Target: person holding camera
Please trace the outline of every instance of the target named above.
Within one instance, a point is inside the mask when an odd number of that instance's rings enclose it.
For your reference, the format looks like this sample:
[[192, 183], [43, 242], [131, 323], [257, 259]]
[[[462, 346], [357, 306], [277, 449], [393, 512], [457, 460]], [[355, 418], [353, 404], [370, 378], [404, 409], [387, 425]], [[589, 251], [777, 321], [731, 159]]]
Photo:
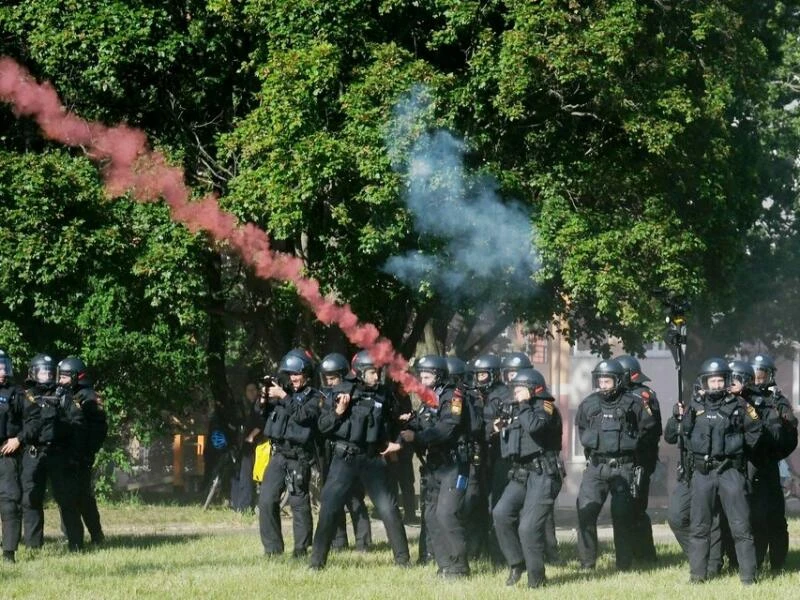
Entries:
[[311, 545], [313, 526], [309, 490], [312, 462], [316, 456], [315, 437], [320, 408], [324, 398], [321, 393], [309, 385], [313, 374], [313, 363], [309, 355], [301, 351], [291, 351], [282, 358], [279, 367], [279, 373], [287, 377], [290, 383], [285, 390], [276, 380], [271, 381], [263, 407], [265, 422], [263, 430], [264, 436], [270, 440], [273, 452], [261, 486], [259, 501], [259, 525], [261, 541], [266, 555], [283, 554], [284, 542], [281, 528], [280, 507], [282, 494], [287, 490], [293, 517], [294, 549], [293, 554], [295, 558], [304, 557]]
[[323, 488], [318, 525], [313, 543], [310, 565], [311, 569], [322, 569], [325, 565], [341, 512], [345, 504], [352, 496], [354, 484], [360, 484], [369, 496], [384, 524], [396, 564], [403, 567], [409, 566], [409, 547], [396, 497], [391, 491], [386, 463], [380, 453], [387, 448], [393, 432], [390, 411], [390, 401], [377, 385], [377, 379], [369, 381], [359, 378], [356, 384], [344, 381], [333, 387], [323, 405], [318, 424], [320, 433], [329, 438], [333, 446], [333, 454], [329, 472]]
[[558, 458], [562, 441], [562, 419], [541, 373], [531, 368], [519, 370], [509, 384], [514, 398], [507, 418], [499, 417], [493, 423], [493, 429], [498, 433], [501, 456], [509, 461], [508, 482], [492, 513], [497, 538], [510, 569], [506, 585], [512, 587], [526, 570], [528, 588], [537, 588], [545, 584], [546, 527], [562, 484], [563, 476]]

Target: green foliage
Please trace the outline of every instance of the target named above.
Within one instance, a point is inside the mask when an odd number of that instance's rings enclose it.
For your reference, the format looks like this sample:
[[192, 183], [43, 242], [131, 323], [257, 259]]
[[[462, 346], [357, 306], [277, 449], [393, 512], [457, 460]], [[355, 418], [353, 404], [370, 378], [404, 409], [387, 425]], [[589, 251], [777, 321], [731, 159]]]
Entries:
[[[529, 210], [542, 267], [535, 280], [540, 292], [526, 303], [501, 302], [489, 307], [499, 322], [521, 317], [539, 325], [556, 319], [571, 338], [584, 337], [600, 348], [610, 333], [634, 350], [659, 334], [663, 322], [654, 287], [694, 298], [702, 325], [739, 329], [715, 313], [740, 316], [797, 302], [796, 188], [797, 111], [783, 110], [798, 94], [797, 3], [702, 0], [693, 3], [604, 0], [588, 3], [571, 0], [318, 2], [313, 0], [134, 0], [31, 0], [0, 5], [0, 51], [21, 59], [38, 77], [51, 80], [70, 106], [84, 116], [143, 127], [155, 145], [186, 168], [187, 180], [198, 192], [219, 191], [225, 209], [268, 230], [277, 249], [297, 255], [331, 298], [347, 302], [410, 355], [427, 330], [443, 346], [451, 320], [473, 327], [487, 308], [482, 302], [439, 297], [428, 281], [411, 290], [381, 271], [391, 255], [440, 249], [441, 241], [418, 235], [402, 198], [410, 182], [398, 167], [416, 136], [440, 127], [463, 136], [470, 170], [496, 178], [501, 196], [519, 201]], [[0, 275], [0, 344], [6, 344], [19, 365], [34, 351], [80, 352], [95, 369], [117, 435], [156, 429], [162, 413], [213, 396], [219, 403], [228, 398], [225, 366], [264, 368], [292, 345], [308, 344], [318, 353], [347, 349], [335, 332], [314, 323], [288, 284], [262, 283], [225, 249], [170, 223], [165, 207], [104, 198], [93, 166], [79, 153], [52, 148], [29, 121], [17, 121], [1, 106], [0, 131], [0, 255], [5, 266]], [[392, 137], [395, 106], [413, 90], [424, 89], [431, 101], [405, 138]], [[742, 330], [741, 336], [800, 336], [794, 311], [779, 311], [768, 327]], [[480, 351], [470, 329], [447, 341], [459, 351]], [[774, 291], [749, 279], [744, 272], [779, 281]]]

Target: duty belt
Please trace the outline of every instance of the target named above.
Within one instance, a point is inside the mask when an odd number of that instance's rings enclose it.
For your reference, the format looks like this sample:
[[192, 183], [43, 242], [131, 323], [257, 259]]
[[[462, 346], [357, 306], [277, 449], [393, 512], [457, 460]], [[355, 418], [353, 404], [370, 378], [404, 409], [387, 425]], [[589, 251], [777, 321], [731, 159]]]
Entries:
[[333, 445], [334, 456], [337, 456], [346, 460], [346, 461], [352, 459], [352, 457], [361, 455], [374, 456], [377, 452], [377, 448], [375, 444], [367, 444], [364, 446], [342, 440], [336, 440]]
[[694, 454], [694, 469], [704, 475], [708, 474], [715, 471], [720, 474], [730, 468], [738, 470], [742, 470], [744, 463], [742, 456], [715, 458], [708, 455], [702, 455]]
[[610, 456], [594, 454], [590, 458], [590, 462], [593, 466], [606, 465], [612, 468], [627, 464], [635, 464], [635, 457], [631, 455]]

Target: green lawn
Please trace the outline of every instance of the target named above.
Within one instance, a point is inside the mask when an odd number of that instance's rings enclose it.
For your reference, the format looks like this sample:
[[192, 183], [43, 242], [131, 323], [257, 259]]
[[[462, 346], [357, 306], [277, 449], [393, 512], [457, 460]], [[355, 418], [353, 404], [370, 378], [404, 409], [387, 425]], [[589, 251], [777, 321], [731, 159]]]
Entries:
[[[219, 508], [206, 512], [194, 507], [120, 505], [100, 508], [109, 539], [105, 547], [76, 555], [69, 554], [57, 531], [58, 519], [55, 510], [46, 511], [46, 547], [36, 554], [21, 549], [16, 565], [1, 565], [4, 596], [15, 598], [271, 598], [411, 598], [503, 598], [544, 597], [601, 599], [610, 598], [715, 598], [795, 598], [800, 588], [800, 544], [794, 544], [789, 561], [790, 571], [777, 577], [766, 576], [757, 586], [743, 589], [734, 575], [698, 586], [688, 584], [688, 568], [675, 544], [659, 545], [660, 564], [658, 569], [620, 574], [611, 569], [612, 558], [608, 546], [595, 574], [582, 574], [576, 568], [574, 543], [562, 543], [561, 552], [570, 562], [563, 568], [548, 567], [549, 584], [543, 591], [528, 591], [522, 583], [515, 589], [504, 588], [505, 571], [495, 572], [484, 562], [472, 565], [476, 575], [463, 582], [438, 581], [433, 566], [402, 570], [392, 566], [391, 551], [383, 543], [367, 555], [348, 551], [331, 554], [328, 569], [319, 573], [309, 571], [304, 561], [296, 561], [288, 555], [278, 560], [263, 558], [254, 516], [240, 516]], [[800, 521], [794, 520], [790, 526], [794, 540], [800, 539]], [[415, 559], [417, 528], [409, 528]]]

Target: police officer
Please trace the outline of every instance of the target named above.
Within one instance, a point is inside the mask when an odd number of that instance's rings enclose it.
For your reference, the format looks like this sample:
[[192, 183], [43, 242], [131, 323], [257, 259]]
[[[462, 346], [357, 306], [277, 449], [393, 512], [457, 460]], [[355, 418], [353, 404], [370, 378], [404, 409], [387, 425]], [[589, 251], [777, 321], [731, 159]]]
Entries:
[[[320, 364], [321, 390], [325, 398], [325, 407], [336, 407], [336, 395], [341, 392], [352, 396], [355, 384], [344, 379], [350, 370], [350, 366], [346, 358], [338, 353], [331, 353], [324, 357]], [[353, 483], [348, 497], [345, 504], [353, 525], [356, 551], [366, 551], [372, 543], [371, 528], [368, 511], [365, 502], [365, 490], [359, 479], [355, 479]], [[337, 550], [348, 546], [344, 508], [337, 515], [336, 520], [337, 524], [336, 531], [331, 547]], [[324, 442], [325, 459], [324, 463], [323, 484], [327, 482], [333, 457], [334, 441], [331, 437], [327, 437]], [[319, 431], [323, 436], [325, 432]]]
[[275, 380], [267, 390], [267, 400], [264, 404], [265, 425], [263, 431], [272, 444], [272, 453], [261, 487], [259, 501], [259, 524], [261, 541], [266, 555], [283, 554], [284, 546], [280, 516], [281, 495], [288, 489], [289, 501], [293, 516], [294, 549], [293, 556], [297, 558], [305, 556], [312, 541], [312, 518], [309, 491], [312, 462], [316, 456], [315, 437], [317, 421], [324, 396], [309, 385], [313, 374], [313, 363], [309, 354], [292, 350], [283, 357], [279, 365], [279, 373], [290, 380], [286, 390]]
[[547, 388], [543, 376], [534, 369], [519, 370], [509, 384], [513, 393], [512, 409], [507, 418], [497, 418], [493, 424], [499, 435], [501, 456], [511, 461], [508, 484], [493, 511], [493, 521], [499, 543], [510, 569], [506, 585], [510, 586], [517, 583], [523, 571], [527, 570], [528, 588], [540, 587], [545, 581], [546, 524], [562, 484], [562, 478], [558, 462], [558, 454], [561, 449], [562, 427], [561, 417]]
[[625, 369], [616, 359], [600, 361], [592, 372], [594, 392], [581, 402], [576, 418], [581, 442], [588, 460], [578, 493], [577, 503], [578, 519], [578, 552], [582, 569], [595, 568], [598, 551], [597, 518], [609, 492], [612, 496], [611, 507], [617, 568], [625, 571], [632, 567], [634, 536], [634, 496], [638, 493], [637, 480], [641, 471], [638, 454], [644, 440], [648, 439], [656, 425], [652, 414], [646, 410], [640, 399], [628, 394], [624, 388]]
[[[530, 358], [524, 352], [514, 351], [504, 355], [501, 362], [502, 367], [501, 369], [502, 381], [508, 386], [520, 370], [534, 368]], [[552, 511], [547, 519], [546, 528], [546, 563], [556, 565], [560, 565], [564, 563], [559, 556], [558, 545], [555, 526], [555, 511]], [[566, 472], [561, 458], [559, 455], [559, 471]]]
[[43, 543], [43, 503], [47, 479], [51, 484], [54, 498], [58, 504], [70, 551], [80, 551], [83, 547], [83, 529], [78, 500], [79, 461], [83, 456], [83, 445], [85, 441], [84, 419], [79, 402], [73, 400], [65, 388], [55, 386], [55, 364], [52, 358], [44, 354], [37, 354], [31, 361], [29, 366], [24, 416], [25, 435], [27, 444], [23, 453], [21, 479], [23, 502], [24, 542], [30, 548], [40, 548]]
[[653, 427], [642, 440], [638, 451], [639, 464], [643, 467], [638, 496], [634, 500], [634, 558], [652, 564], [657, 558], [653, 537], [652, 524], [647, 511], [649, 499], [649, 487], [651, 478], [658, 462], [658, 445], [663, 432], [662, 427], [660, 407], [656, 394], [646, 383], [651, 380], [642, 372], [639, 360], [630, 355], [622, 355], [616, 358], [625, 369], [624, 382], [626, 391], [638, 399], [646, 411], [651, 414], [655, 422]]
[[470, 574], [467, 552], [465, 525], [461, 515], [467, 486], [469, 471], [468, 409], [462, 392], [447, 383], [447, 363], [443, 356], [424, 355], [415, 362], [414, 367], [421, 383], [432, 391], [436, 398], [436, 407], [421, 405], [415, 419], [410, 423], [412, 427], [401, 432], [402, 443], [414, 443], [425, 452], [425, 476], [426, 480], [425, 521], [430, 533], [434, 557], [438, 565], [440, 575], [447, 578], [463, 578]]
[[470, 410], [470, 433], [471, 455], [469, 476], [463, 511], [465, 522], [471, 523], [466, 532], [469, 558], [478, 558], [486, 548], [490, 525], [488, 505], [488, 480], [486, 458], [486, 443], [484, 438], [483, 405], [480, 396], [467, 386], [467, 364], [461, 359], [454, 356], [447, 356], [448, 382], [462, 392]]
[[752, 364], [755, 389], [745, 387], [745, 396], [755, 408], [764, 426], [764, 434], [760, 444], [749, 453], [751, 488], [750, 502], [752, 528], [758, 567], [762, 564], [768, 549], [771, 569], [777, 571], [783, 568], [788, 551], [789, 538], [785, 512], [785, 501], [780, 480], [779, 462], [790, 454], [796, 447], [798, 442], [797, 421], [788, 400], [775, 385], [775, 361], [770, 355], [758, 354], [753, 359]]
[[79, 357], [69, 356], [57, 364], [56, 378], [58, 386], [66, 390], [73, 403], [79, 405], [84, 421], [84, 438], [79, 445], [79, 453], [77, 467], [78, 477], [76, 483], [78, 492], [77, 499], [79, 512], [93, 544], [100, 544], [105, 540], [93, 487], [92, 470], [97, 452], [100, 450], [107, 436], [108, 428], [106, 414], [89, 378], [85, 364]]
[[20, 542], [22, 525], [21, 514], [21, 490], [19, 478], [21, 456], [22, 452], [24, 399], [22, 390], [13, 381], [13, 371], [11, 359], [4, 351], [0, 349], [0, 520], [2, 520], [2, 538], [3, 560], [9, 562], [15, 562], [15, 553]]
[[378, 387], [377, 374], [373, 377], [366, 377], [355, 386], [345, 384], [335, 388], [324, 404], [318, 422], [320, 433], [330, 438], [333, 443], [333, 457], [328, 477], [323, 488], [318, 525], [314, 540], [310, 564], [312, 569], [320, 569], [325, 566], [337, 522], [337, 516], [351, 495], [354, 482], [358, 481], [366, 491], [376, 508], [386, 530], [389, 543], [393, 550], [395, 563], [404, 567], [409, 566], [409, 548], [396, 497], [390, 490], [386, 463], [380, 453], [386, 450], [394, 430], [386, 395]]
[[[511, 410], [511, 394], [509, 388], [503, 383], [501, 371], [502, 365], [500, 358], [490, 353], [476, 357], [468, 366], [468, 375], [477, 398], [475, 402], [476, 406], [483, 407], [484, 437], [486, 448], [487, 480], [489, 515], [501, 496], [507, 483], [508, 461], [501, 456], [498, 435], [493, 428], [494, 421]], [[488, 548], [489, 556], [494, 565], [499, 567], [506, 564], [491, 522], [488, 534]]]
[[707, 579], [711, 531], [721, 508], [726, 514], [735, 545], [741, 582], [749, 585], [755, 581], [756, 569], [755, 551], [750, 525], [750, 512], [746, 497], [745, 452], [756, 447], [762, 433], [762, 423], [755, 409], [743, 400], [729, 393], [730, 371], [726, 360], [719, 358], [710, 358], [701, 365], [699, 377], [700, 392], [683, 418], [682, 423], [689, 449], [694, 459], [694, 471], [691, 482], [691, 534], [689, 550], [690, 582], [699, 582]]

